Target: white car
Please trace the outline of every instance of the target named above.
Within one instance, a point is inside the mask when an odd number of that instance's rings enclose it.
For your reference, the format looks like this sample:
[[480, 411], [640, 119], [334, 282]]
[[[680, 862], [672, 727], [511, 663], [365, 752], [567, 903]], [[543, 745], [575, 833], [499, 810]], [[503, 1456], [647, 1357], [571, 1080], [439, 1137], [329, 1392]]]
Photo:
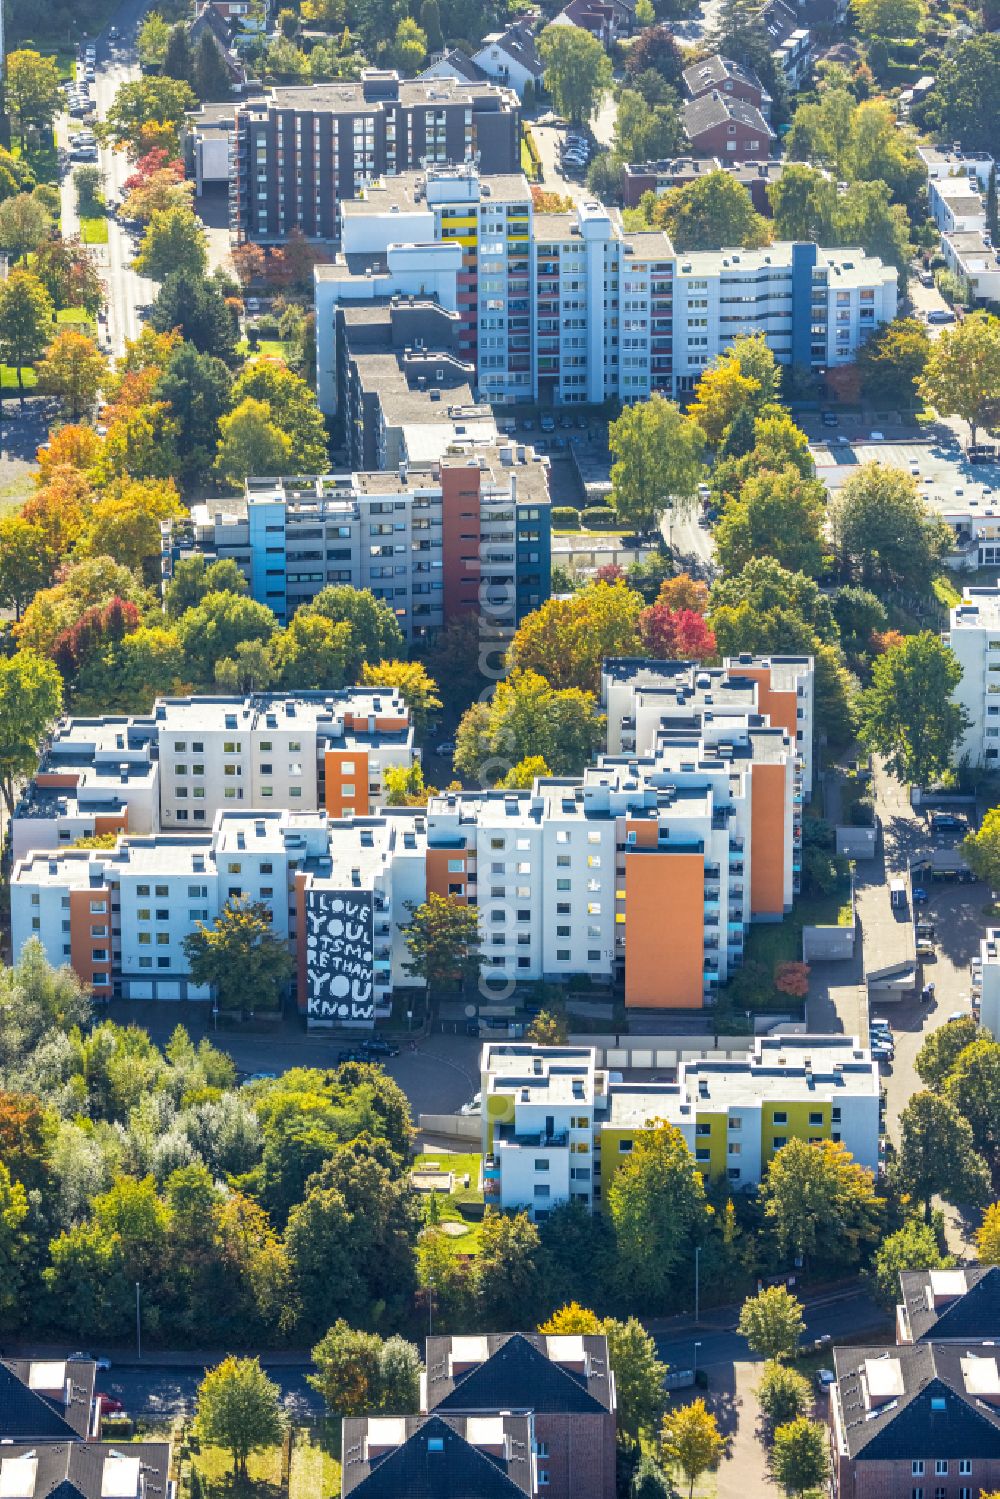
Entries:
[[435, 749], [436, 754], [444, 756], [453, 756], [456, 749], [455, 741], [447, 740], [438, 744]]
[[477, 1091], [472, 1100], [461, 1106], [460, 1115], [464, 1117], [469, 1117], [481, 1115], [482, 1101], [482, 1093]]

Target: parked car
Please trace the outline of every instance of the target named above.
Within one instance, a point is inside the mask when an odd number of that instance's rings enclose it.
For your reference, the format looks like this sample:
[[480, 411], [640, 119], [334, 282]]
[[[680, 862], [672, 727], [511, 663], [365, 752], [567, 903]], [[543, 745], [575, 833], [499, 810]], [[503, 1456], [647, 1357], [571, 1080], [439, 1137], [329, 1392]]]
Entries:
[[269, 1071], [259, 1071], [248, 1075], [240, 1086], [246, 1086], [250, 1084], [258, 1082], [276, 1080], [278, 1076], [277, 1072]]
[[951, 813], [932, 813], [930, 817], [930, 827], [932, 832], [966, 831], [967, 825], [964, 819]]
[[76, 1351], [68, 1356], [68, 1361], [94, 1362], [98, 1371], [109, 1371], [112, 1366], [109, 1358], [101, 1356], [95, 1357], [92, 1353], [80, 1351]]
[[951, 309], [935, 309], [927, 312], [926, 319], [929, 325], [942, 325], [954, 323], [956, 320], [956, 315]]
[[401, 1052], [399, 1046], [382, 1037], [371, 1037], [362, 1042], [362, 1049], [372, 1056], [396, 1057]]
[[928, 938], [919, 938], [916, 943], [916, 957], [927, 960], [936, 958], [936, 950], [932, 941]]
[[912, 893], [912, 899], [915, 904], [919, 904], [926, 903], [929, 899], [928, 892], [923, 888], [918, 886], [913, 888]]
[[123, 1402], [116, 1398], [105, 1392], [98, 1392], [95, 1398], [100, 1408], [102, 1415], [108, 1415], [122, 1413], [125, 1409]]
[[540, 417], [540, 428], [543, 432], [550, 433], [555, 430], [555, 418], [551, 415], [547, 414]]
[[352, 1062], [365, 1062], [369, 1060], [368, 1055], [360, 1048], [343, 1049], [338, 1052], [336, 1060], [337, 1065]]
[[826, 411], [822, 413], [821, 420], [824, 426], [832, 428], [839, 426], [839, 418], [834, 412]]
[[482, 1092], [477, 1092], [470, 1101], [460, 1107], [460, 1116], [467, 1117], [477, 1116], [481, 1114], [482, 1100]]
[[934, 281], [933, 274], [928, 270], [924, 269], [917, 272], [917, 277], [919, 284], [925, 287], [930, 287], [934, 285]]
[[836, 1375], [832, 1370], [826, 1369], [818, 1369], [814, 1376], [816, 1388], [821, 1392], [828, 1392], [832, 1386], [836, 1383]]

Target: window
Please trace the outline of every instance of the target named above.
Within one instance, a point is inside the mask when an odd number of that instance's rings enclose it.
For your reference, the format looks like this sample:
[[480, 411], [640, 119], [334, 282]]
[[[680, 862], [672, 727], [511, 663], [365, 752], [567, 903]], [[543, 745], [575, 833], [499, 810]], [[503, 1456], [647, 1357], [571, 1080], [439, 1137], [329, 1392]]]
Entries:
[[548, 1158], [535, 1158], [534, 1163], [534, 1169], [537, 1171], [548, 1171], [550, 1168], [550, 1162]]
[[619, 1153], [624, 1154], [631, 1153], [633, 1146], [633, 1141], [630, 1139], [620, 1139], [618, 1145]]
[[776, 1151], [784, 1147], [787, 1143], [787, 1136], [775, 1136], [773, 1142], [773, 1146]]
[[947, 1488], [944, 1486], [937, 1486], [934, 1491], [935, 1499], [947, 1499]]
[[922, 1476], [924, 1475], [924, 1464], [923, 1460], [913, 1460], [911, 1464], [911, 1475], [915, 1477]]
[[159, 884], [155, 886], [155, 896], [166, 898], [169, 894], [168, 886], [164, 884]]
[[106, 914], [107, 910], [107, 902], [102, 900], [100, 901], [90, 901], [90, 914]]
[[[912, 1488], [911, 1493], [911, 1499], [923, 1499], [924, 1492], [922, 1486]], [[921, 1463], [921, 1471], [923, 1465]]]
[[151, 945], [151, 933], [143, 931], [137, 934], [138, 945]]
[[549, 1485], [549, 1472], [545, 1469], [538, 1469], [538, 1481], [539, 1487], [545, 1487]]
[[728, 1127], [730, 1131], [737, 1131], [742, 1129], [742, 1116], [730, 1116], [728, 1122]]
[[972, 1460], [968, 1459], [959, 1459], [959, 1476], [971, 1476], [972, 1470]]
[[824, 1121], [822, 1112], [810, 1112], [809, 1117], [809, 1126], [813, 1127], [822, 1126]]
[[728, 1154], [731, 1156], [737, 1156], [741, 1154], [741, 1144], [738, 1142], [731, 1142], [728, 1146]]
[[138, 884], [136, 887], [136, 893], [137, 897], [149, 897], [152, 888], [147, 884]]
[[787, 1125], [787, 1111], [775, 1111], [773, 1115], [772, 1122], [774, 1126], [782, 1126]]
[[549, 1456], [549, 1447], [547, 1442], [537, 1442], [536, 1447], [536, 1452], [539, 1459], [547, 1459]]
[[935, 1462], [935, 1472], [936, 1476], [947, 1476], [949, 1468], [948, 1459], [937, 1459]]
[[549, 1184], [535, 1184], [533, 1190], [533, 1194], [536, 1199], [546, 1199], [550, 1197], [551, 1190]]

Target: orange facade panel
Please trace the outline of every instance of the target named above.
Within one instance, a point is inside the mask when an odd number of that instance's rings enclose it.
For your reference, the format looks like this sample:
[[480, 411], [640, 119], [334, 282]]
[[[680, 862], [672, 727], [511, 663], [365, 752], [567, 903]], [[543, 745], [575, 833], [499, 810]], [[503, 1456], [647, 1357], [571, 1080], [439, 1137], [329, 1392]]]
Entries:
[[625, 828], [627, 840], [634, 846], [642, 848], [654, 848], [658, 845], [659, 833], [659, 824], [657, 818], [639, 819], [626, 819]]
[[478, 609], [480, 576], [480, 473], [477, 467], [458, 465], [441, 469], [442, 511], [442, 565], [443, 609], [446, 622], [458, 614]]
[[701, 1008], [703, 1003], [704, 919], [704, 859], [700, 853], [635, 853], [625, 855], [625, 998], [627, 1007], [650, 1009]]
[[784, 729], [789, 734], [792, 745], [796, 744], [797, 722], [797, 693], [793, 690], [777, 690], [771, 686], [771, 672], [769, 667], [737, 667], [739, 674], [758, 683], [758, 706], [761, 713], [767, 715], [772, 726]]
[[94, 831], [97, 836], [112, 832], [128, 832], [128, 809], [126, 805], [117, 812], [105, 814], [96, 814], [94, 820]]
[[781, 917], [784, 913], [785, 869], [786, 768], [784, 764], [757, 763], [752, 766], [751, 855], [751, 915]]
[[444, 897], [450, 895], [462, 905], [468, 904], [468, 870], [469, 852], [464, 849], [428, 848], [425, 862], [427, 895], [434, 894]]
[[325, 809], [329, 816], [337, 818], [349, 815], [367, 815], [370, 810], [369, 783], [369, 761], [368, 752], [363, 750], [345, 751], [327, 748], [324, 755], [325, 795]]
[[73, 788], [79, 783], [79, 772], [72, 771], [62, 772], [46, 772], [38, 771], [34, 778], [37, 785], [41, 787], [58, 788]]
[[[102, 994], [110, 991], [112, 966], [111, 905], [110, 891], [106, 886], [70, 891], [70, 963], [80, 980]], [[105, 957], [96, 957], [96, 953], [103, 953]]]

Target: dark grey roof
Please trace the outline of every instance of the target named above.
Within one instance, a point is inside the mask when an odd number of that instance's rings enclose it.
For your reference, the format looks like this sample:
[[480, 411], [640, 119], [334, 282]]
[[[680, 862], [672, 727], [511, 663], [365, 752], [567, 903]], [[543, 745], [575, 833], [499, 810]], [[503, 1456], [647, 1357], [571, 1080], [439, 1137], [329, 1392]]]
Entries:
[[[996, 1357], [996, 1345], [964, 1343], [960, 1345], [926, 1343], [890, 1348], [878, 1347], [836, 1348], [833, 1354], [837, 1385], [834, 1393], [842, 1436], [851, 1458], [864, 1461], [900, 1461], [968, 1458], [995, 1461], [1000, 1459], [1000, 1411], [967, 1390], [961, 1362], [967, 1354]], [[864, 1365], [868, 1362], [899, 1361], [902, 1389], [881, 1405], [872, 1406], [866, 1398], [867, 1378]]]
[[478, 1411], [516, 1409], [545, 1413], [603, 1413], [611, 1408], [611, 1384], [609, 1380], [606, 1338], [598, 1335], [581, 1340], [588, 1357], [586, 1371], [567, 1367], [550, 1358], [543, 1334], [491, 1334], [487, 1339], [487, 1359], [453, 1378], [450, 1372], [451, 1338], [430, 1338], [427, 1343], [427, 1408], [443, 1411]]
[[490, 37], [485, 38], [480, 50], [485, 51], [491, 46], [497, 46], [537, 78], [541, 78], [544, 72], [544, 67], [538, 55], [532, 33], [522, 24], [515, 23], [493, 41]]
[[67, 1365], [67, 1376], [71, 1382], [71, 1400], [68, 1408], [62, 1400], [29, 1388], [30, 1360], [1, 1360], [0, 1365], [0, 1438], [4, 1441], [61, 1441], [87, 1435], [94, 1379], [94, 1365], [80, 1362]]
[[683, 124], [690, 139], [694, 139], [707, 130], [730, 121], [738, 122], [758, 131], [764, 139], [773, 136], [771, 128], [757, 107], [745, 101], [720, 96], [716, 91], [696, 99], [686, 101], [682, 108]]
[[736, 80], [763, 96], [765, 91], [761, 81], [753, 71], [734, 61], [719, 54], [714, 55], [693, 64], [684, 70], [683, 75], [685, 86], [692, 98], [698, 97], [708, 90], [721, 88], [728, 79]]
[[354, 1495], [359, 1499], [521, 1499], [532, 1492], [531, 1446], [532, 1425], [528, 1416], [503, 1414], [504, 1456], [482, 1451], [466, 1439], [467, 1421], [459, 1416], [446, 1420], [436, 1415], [404, 1417], [406, 1437], [402, 1444], [370, 1460], [366, 1454], [367, 1418], [348, 1418], [343, 1421], [342, 1496]]
[[949, 1274], [963, 1274], [967, 1288], [964, 1295], [935, 1308], [928, 1300], [932, 1272], [925, 1270], [905, 1271], [900, 1274], [902, 1298], [911, 1334], [915, 1342], [932, 1336], [935, 1341], [955, 1339], [1000, 1339], [1000, 1266], [974, 1265]]
[[166, 1499], [169, 1474], [169, 1443], [129, 1443], [117, 1446], [111, 1443], [74, 1441], [42, 1443], [24, 1441], [0, 1447], [0, 1461], [34, 1455], [37, 1461], [34, 1490], [30, 1499], [102, 1499], [105, 1459], [114, 1453], [139, 1460], [144, 1478], [146, 1499]]
[[479, 82], [487, 80], [488, 76], [484, 69], [460, 49], [455, 48], [445, 52], [434, 69], [428, 69], [418, 75], [418, 79], [429, 79], [437, 76], [436, 67], [445, 64], [455, 76], [469, 82]]
[[769, 0], [760, 13], [759, 20], [775, 45], [781, 45], [792, 33], [800, 28], [800, 21], [790, 7], [781, 0]]

